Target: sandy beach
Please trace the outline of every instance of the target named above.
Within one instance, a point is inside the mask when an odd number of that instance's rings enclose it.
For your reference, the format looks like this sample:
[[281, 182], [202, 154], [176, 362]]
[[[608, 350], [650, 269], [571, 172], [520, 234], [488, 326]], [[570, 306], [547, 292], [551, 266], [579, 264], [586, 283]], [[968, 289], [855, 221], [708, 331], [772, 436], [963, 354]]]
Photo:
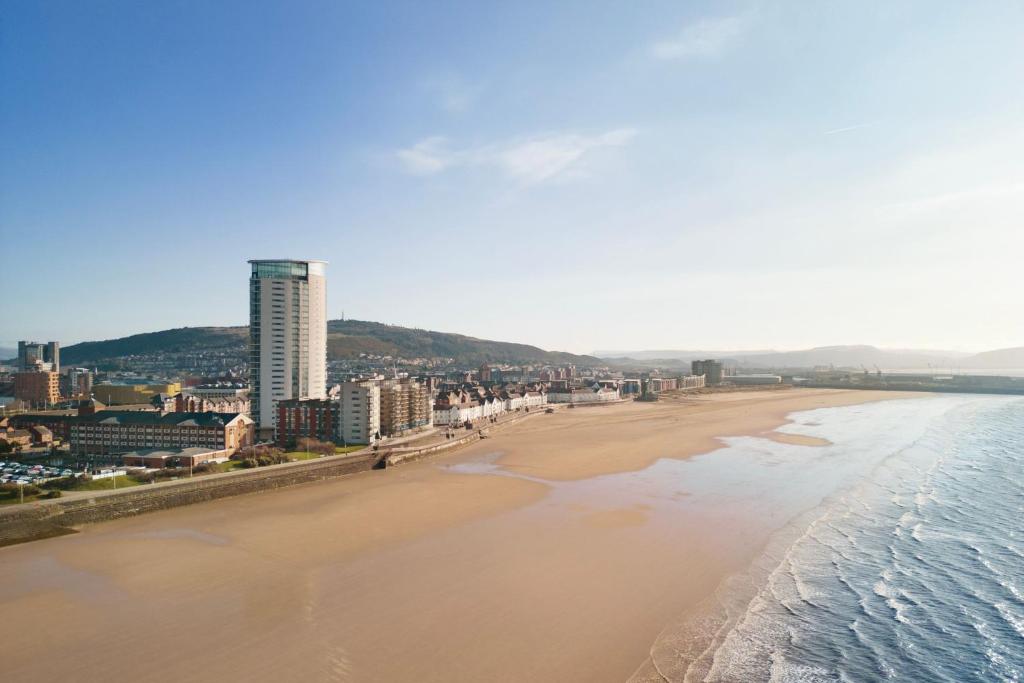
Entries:
[[566, 410], [533, 418], [449, 456], [270, 493], [239, 497], [93, 526], [79, 534], [0, 549], [4, 680], [147, 681], [496, 681], [624, 681], [642, 665], [660, 629], [713, 592], [723, 578], [744, 568], [774, 532], [796, 512], [731, 501], [727, 488], [713, 504], [672, 505], [689, 497], [686, 481], [664, 481], [651, 466], [661, 459], [685, 459], [720, 448], [722, 437], [753, 436], [814, 449], [819, 440], [775, 431], [791, 412], [910, 397], [899, 393], [796, 389], [702, 395], [683, 399]]

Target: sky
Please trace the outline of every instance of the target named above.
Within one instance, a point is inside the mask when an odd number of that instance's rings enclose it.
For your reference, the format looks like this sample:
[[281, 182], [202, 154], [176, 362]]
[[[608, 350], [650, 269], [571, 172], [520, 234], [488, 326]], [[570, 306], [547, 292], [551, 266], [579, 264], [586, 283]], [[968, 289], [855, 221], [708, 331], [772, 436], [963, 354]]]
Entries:
[[0, 4], [0, 280], [0, 347], [26, 338], [70, 343], [185, 326], [247, 324], [249, 258], [327, 259], [329, 317], [350, 317], [581, 352], [603, 349], [795, 349], [836, 343], [975, 351], [1024, 345], [1024, 6], [1019, 2], [538, 2], [153, 2], [6, 0]]

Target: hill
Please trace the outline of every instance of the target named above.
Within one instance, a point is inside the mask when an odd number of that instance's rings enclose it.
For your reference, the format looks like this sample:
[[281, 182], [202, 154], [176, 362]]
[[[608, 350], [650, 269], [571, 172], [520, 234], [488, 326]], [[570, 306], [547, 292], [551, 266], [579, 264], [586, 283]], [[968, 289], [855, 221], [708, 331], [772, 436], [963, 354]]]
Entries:
[[[375, 322], [351, 320], [328, 321], [328, 359], [354, 359], [362, 353], [410, 358], [454, 358], [459, 364], [474, 365], [486, 362], [569, 364], [590, 365], [600, 362], [595, 357], [548, 351], [530, 345], [487, 340], [457, 334], [387, 325]], [[233, 327], [205, 327], [181, 328], [141, 334], [111, 340], [79, 343], [61, 349], [61, 356], [63, 364], [84, 364], [101, 360], [151, 354], [235, 350], [243, 357], [248, 338], [248, 326]]]
[[112, 340], [85, 342], [68, 346], [61, 349], [61, 365], [71, 365], [100, 360], [158, 353], [167, 353], [225, 349], [246, 344], [248, 339], [248, 327], [186, 327], [148, 333], [138, 334]]
[[718, 358], [738, 367], [754, 369], [811, 368], [818, 366], [833, 366], [843, 368], [872, 368], [892, 369], [925, 368], [932, 366], [959, 366], [966, 367], [973, 356], [964, 352], [948, 351], [883, 349], [867, 345], [845, 345], [821, 347], [796, 351], [757, 351], [753, 352], [733, 351], [649, 351], [627, 352], [624, 357], [612, 359], [602, 356], [618, 365], [627, 365], [632, 361], [644, 365], [661, 365], [667, 367], [682, 367], [691, 360], [703, 358]]
[[574, 364], [591, 365], [599, 362], [598, 358], [555, 351], [547, 351], [531, 345], [479, 339], [465, 335], [389, 325], [375, 322], [352, 320], [334, 320], [328, 322], [329, 357], [336, 358], [356, 357], [359, 352], [384, 353], [410, 358], [418, 357], [431, 358], [456, 358], [460, 363], [473, 364], [488, 362]]
[[964, 359], [959, 363], [962, 368], [995, 370], [996, 369], [1019, 369], [1024, 368], [1024, 347], [1014, 347], [1012, 348], [1000, 349], [979, 353]]

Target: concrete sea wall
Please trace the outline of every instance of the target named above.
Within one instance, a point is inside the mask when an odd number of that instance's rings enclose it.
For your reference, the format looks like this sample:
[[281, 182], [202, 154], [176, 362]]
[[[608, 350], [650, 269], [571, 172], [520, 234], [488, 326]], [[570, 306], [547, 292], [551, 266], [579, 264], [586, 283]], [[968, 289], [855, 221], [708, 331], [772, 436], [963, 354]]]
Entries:
[[489, 424], [453, 439], [428, 446], [403, 448], [325, 458], [139, 486], [116, 491], [105, 491], [0, 508], [0, 547], [75, 532], [77, 527], [226, 497], [259, 492], [366, 471], [383, 465], [392, 466], [446, 453], [484, 438], [492, 432], [545, 413], [538, 409], [495, 424]]
[[0, 546], [9, 545], [73, 532], [76, 526], [105, 521], [227, 497], [270, 490], [370, 470], [380, 461], [378, 454], [361, 454], [353, 456], [337, 456], [282, 465], [133, 487], [118, 491], [97, 492], [93, 495], [12, 506], [0, 511]]

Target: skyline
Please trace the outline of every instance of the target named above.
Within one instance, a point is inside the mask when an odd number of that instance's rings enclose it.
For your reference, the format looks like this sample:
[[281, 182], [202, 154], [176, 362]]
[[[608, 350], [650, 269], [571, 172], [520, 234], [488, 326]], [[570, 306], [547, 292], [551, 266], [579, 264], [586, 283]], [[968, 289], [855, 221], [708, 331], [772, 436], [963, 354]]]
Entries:
[[301, 257], [329, 261], [327, 319], [342, 316], [585, 353], [598, 349], [797, 349], [837, 344], [978, 351], [1024, 345], [1016, 260], [1024, 245], [1018, 217], [1024, 214], [1024, 95], [1011, 86], [1024, 74], [1024, 9], [1014, 4], [905, 3], [898, 8], [835, 4], [827, 12], [793, 3], [697, 3], [684, 7], [653, 2], [642, 15], [588, 3], [494, 9], [453, 3], [440, 10], [402, 3], [360, 8], [266, 3], [137, 7], [125, 2], [89, 8], [69, 3], [10, 6], [0, 27], [0, 229], [28, 255], [5, 264], [2, 347], [21, 339], [60, 340], [62, 345], [185, 326], [246, 324], [248, 259]]

